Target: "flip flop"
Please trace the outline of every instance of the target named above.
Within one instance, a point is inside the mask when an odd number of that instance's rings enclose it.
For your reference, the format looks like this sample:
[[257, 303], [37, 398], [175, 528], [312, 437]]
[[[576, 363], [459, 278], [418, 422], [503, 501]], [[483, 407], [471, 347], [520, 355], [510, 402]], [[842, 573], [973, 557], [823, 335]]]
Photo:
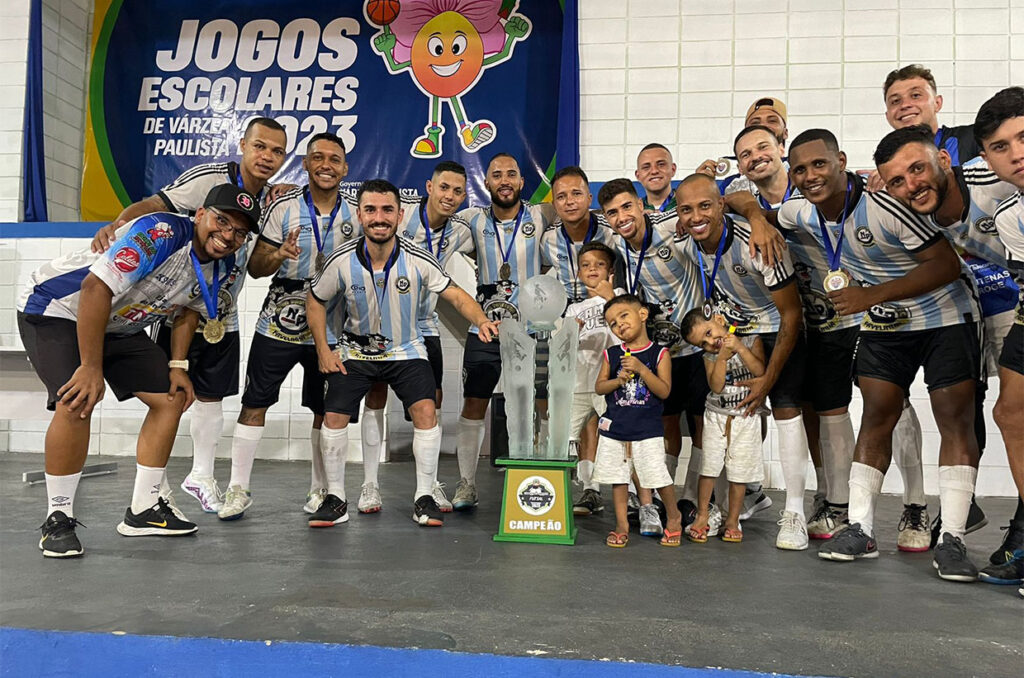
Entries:
[[688, 527], [686, 531], [689, 540], [696, 543], [706, 543], [708, 540], [709, 525], [699, 528]]
[[726, 528], [722, 536], [722, 541], [733, 543], [740, 543], [743, 539], [743, 533], [741, 529]]
[[628, 533], [618, 533], [611, 531], [606, 538], [605, 544], [609, 547], [616, 548], [624, 548], [628, 545], [629, 539]]
[[681, 545], [682, 529], [678, 530], [672, 530], [665, 528], [663, 532], [663, 536], [659, 543], [661, 546], [672, 547], [677, 547]]

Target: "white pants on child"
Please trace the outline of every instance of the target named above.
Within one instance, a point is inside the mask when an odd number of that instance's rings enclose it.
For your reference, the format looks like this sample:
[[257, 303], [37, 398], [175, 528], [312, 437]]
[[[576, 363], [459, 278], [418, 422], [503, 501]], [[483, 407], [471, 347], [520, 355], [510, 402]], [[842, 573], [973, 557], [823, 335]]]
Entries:
[[594, 415], [602, 416], [606, 410], [607, 405], [604, 397], [591, 392], [587, 393], [574, 393], [570, 414], [570, 435], [573, 440], [579, 440], [584, 424]]
[[726, 415], [706, 409], [704, 415], [702, 476], [719, 477], [724, 465], [727, 479], [730, 483], [751, 483], [763, 481], [762, 445], [761, 436], [761, 416], [746, 417]]
[[663, 437], [651, 438], [630, 442], [628, 452], [626, 442], [599, 435], [596, 459], [592, 479], [594, 483], [609, 484], [626, 484], [630, 481], [631, 471], [635, 470], [640, 486], [644, 488], [657, 489], [673, 483], [665, 462], [665, 445]]

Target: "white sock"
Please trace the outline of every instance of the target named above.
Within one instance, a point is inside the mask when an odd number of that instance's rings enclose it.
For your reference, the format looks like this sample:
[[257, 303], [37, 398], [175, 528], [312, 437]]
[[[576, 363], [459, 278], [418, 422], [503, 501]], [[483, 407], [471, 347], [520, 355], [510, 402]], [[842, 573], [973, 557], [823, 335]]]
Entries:
[[922, 463], [922, 435], [920, 423], [913, 407], [909, 405], [904, 408], [893, 433], [893, 457], [901, 474], [904, 485], [904, 504], [926, 505], [927, 501], [924, 490], [924, 485]]
[[591, 490], [600, 491], [600, 484], [592, 482], [592, 478], [594, 467], [594, 462], [590, 460], [580, 460], [577, 465], [577, 474], [584, 490], [591, 489]]
[[361, 422], [362, 454], [364, 473], [364, 483], [378, 483], [378, 472], [384, 422], [384, 409], [375, 409], [365, 408]]
[[702, 465], [703, 453], [702, 448], [695, 446], [691, 446], [691, 452], [685, 476], [685, 480], [681, 496], [682, 499], [686, 499], [696, 504], [698, 497], [698, 486], [700, 471]]
[[232, 441], [231, 454], [231, 472], [229, 487], [239, 485], [244, 490], [250, 490], [250, 479], [256, 452], [264, 430], [264, 426], [252, 426], [239, 423], [236, 425]]
[[165, 469], [144, 466], [138, 463], [131, 505], [131, 512], [137, 515], [153, 507], [157, 502], [160, 496], [160, 490], [165, 474]]
[[321, 437], [321, 429], [316, 428], [312, 428], [310, 433], [311, 455], [311, 473], [310, 494], [326, 488], [327, 483], [323, 463]]
[[344, 484], [345, 474], [345, 467], [348, 445], [348, 428], [336, 429], [331, 429], [323, 425], [320, 432], [322, 455], [327, 492], [345, 501], [346, 497]]
[[425, 494], [431, 494], [436, 478], [441, 442], [441, 428], [435, 425], [432, 429], [414, 429], [413, 435], [412, 448], [416, 469], [416, 488], [414, 501]]
[[881, 471], [870, 466], [853, 461], [849, 482], [849, 524], [860, 523], [862, 529], [868, 536], [873, 536], [873, 519], [876, 500], [881, 491], [884, 475]]
[[942, 516], [942, 532], [947, 532], [962, 540], [965, 535], [965, 530], [972, 498], [974, 493], [978, 470], [974, 467], [963, 465], [956, 466], [940, 466], [938, 480], [941, 512]]
[[826, 478], [827, 493], [826, 497], [829, 502], [835, 504], [847, 504], [849, 500], [849, 485], [850, 471], [855, 449], [855, 436], [849, 412], [838, 415], [819, 415], [820, 429], [820, 444], [823, 467]]
[[47, 517], [55, 511], [61, 511], [68, 517], [74, 517], [73, 505], [79, 482], [82, 474], [79, 472], [74, 474], [59, 476], [46, 473], [45, 477], [48, 500], [48, 506]]
[[190, 425], [190, 432], [193, 442], [193, 462], [191, 472], [192, 476], [210, 477], [214, 475], [215, 460], [218, 444], [224, 426], [223, 401], [205, 402], [197, 400], [192, 404], [192, 413]]
[[815, 497], [828, 497], [828, 487], [826, 474], [823, 466], [814, 466], [816, 481]]
[[670, 476], [674, 481], [679, 460], [678, 456], [673, 456], [665, 453], [665, 460], [666, 466]]
[[790, 419], [775, 421], [779, 435], [779, 450], [782, 469], [786, 490], [786, 503], [785, 510], [793, 512], [804, 518], [804, 495], [806, 483], [806, 469], [809, 456], [809, 450], [802, 415]]
[[459, 469], [461, 478], [465, 478], [470, 484], [475, 484], [478, 460], [484, 434], [484, 420], [473, 420], [460, 416], [457, 427], [457, 453]]

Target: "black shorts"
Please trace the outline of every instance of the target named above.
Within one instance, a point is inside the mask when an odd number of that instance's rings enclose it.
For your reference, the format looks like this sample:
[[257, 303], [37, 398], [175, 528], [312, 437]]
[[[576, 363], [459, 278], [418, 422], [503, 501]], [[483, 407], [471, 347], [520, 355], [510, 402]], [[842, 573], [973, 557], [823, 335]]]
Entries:
[[999, 358], [999, 364], [1000, 366], [1020, 374], [1024, 374], [1024, 325], [1015, 323], [1011, 327], [1004, 341]]
[[709, 388], [702, 353], [672, 358], [671, 388], [670, 393], [663, 403], [663, 416], [676, 416], [684, 412], [690, 417], [701, 417], [704, 411]]
[[[483, 343], [476, 334], [468, 333], [463, 360], [463, 396], [467, 397], [487, 399], [491, 398], [501, 375], [501, 367], [500, 346], [498, 341]], [[547, 378], [548, 344], [546, 340], [537, 340], [535, 383], [536, 399], [547, 399]]]
[[315, 346], [290, 343], [255, 333], [250, 349], [242, 401], [243, 406], [254, 408], [267, 408], [278, 402], [282, 384], [296, 364], [303, 367], [302, 395], [301, 405], [320, 415], [324, 414], [324, 375], [320, 372]]
[[827, 332], [812, 330], [806, 331], [806, 352], [805, 367], [802, 391], [802, 400], [811, 404], [815, 412], [825, 412], [849, 406], [852, 400], [853, 380], [853, 366], [860, 326], [846, 328]]
[[[801, 391], [803, 386], [806, 356], [806, 342], [801, 331], [798, 336], [791, 352], [783, 366], [779, 376], [771, 390], [768, 397], [771, 408], [799, 408], [801, 401]], [[770, 360], [777, 340], [777, 332], [760, 334], [765, 351], [766, 366]]]
[[440, 336], [424, 336], [423, 340], [426, 348], [427, 358], [434, 376], [435, 384], [438, 390], [442, 389], [443, 366], [444, 364], [441, 340]]
[[[103, 346], [103, 376], [118, 401], [128, 400], [135, 393], [168, 393], [170, 386], [167, 357], [144, 331], [129, 335], [105, 334]], [[55, 410], [57, 392], [72, 376], [81, 363], [78, 345], [77, 325], [74, 321], [18, 312], [17, 319], [20, 334], [28, 357], [35, 371], [48, 391], [47, 410]]]
[[[240, 359], [240, 335], [238, 331], [228, 331], [220, 342], [212, 344], [206, 341], [201, 332], [196, 332], [191, 342], [188, 353], [189, 368], [188, 372], [197, 396], [210, 399], [222, 399], [229, 396], [236, 395], [239, 391]], [[170, 356], [171, 327], [165, 324], [160, 328], [156, 342], [163, 350], [166, 356]]]
[[924, 378], [929, 391], [951, 386], [969, 380], [978, 380], [981, 369], [981, 351], [976, 323], [965, 323], [934, 329], [897, 332], [861, 332], [855, 360], [855, 368], [858, 378], [871, 378], [894, 383], [905, 391], [909, 389], [920, 367], [924, 367]]
[[358, 414], [360, 402], [369, 391], [373, 384], [379, 382], [387, 383], [394, 391], [406, 408], [419, 401], [426, 399], [434, 403], [435, 385], [429, 362], [423, 359], [378, 361], [362, 360], [345, 360], [344, 364], [347, 374], [333, 373], [326, 375], [326, 391], [324, 399], [324, 408], [326, 412], [339, 413], [354, 416]]

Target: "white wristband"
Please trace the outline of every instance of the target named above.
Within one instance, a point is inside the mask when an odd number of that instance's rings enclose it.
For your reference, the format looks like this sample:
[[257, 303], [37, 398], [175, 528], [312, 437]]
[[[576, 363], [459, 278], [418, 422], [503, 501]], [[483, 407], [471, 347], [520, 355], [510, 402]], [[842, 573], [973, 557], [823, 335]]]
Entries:
[[171, 369], [177, 368], [188, 371], [189, 366], [189, 360], [170, 360], [168, 363], [168, 367]]

